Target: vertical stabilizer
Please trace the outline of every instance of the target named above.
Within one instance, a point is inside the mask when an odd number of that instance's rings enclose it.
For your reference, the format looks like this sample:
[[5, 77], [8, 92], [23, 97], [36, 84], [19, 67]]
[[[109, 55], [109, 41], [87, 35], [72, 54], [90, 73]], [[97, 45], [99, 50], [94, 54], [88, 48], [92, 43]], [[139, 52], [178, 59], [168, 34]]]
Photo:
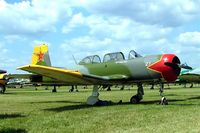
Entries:
[[35, 46], [33, 51], [32, 60], [32, 64], [37, 65], [51, 66], [51, 63], [48, 50], [48, 45], [46, 44], [42, 44], [44, 45]]

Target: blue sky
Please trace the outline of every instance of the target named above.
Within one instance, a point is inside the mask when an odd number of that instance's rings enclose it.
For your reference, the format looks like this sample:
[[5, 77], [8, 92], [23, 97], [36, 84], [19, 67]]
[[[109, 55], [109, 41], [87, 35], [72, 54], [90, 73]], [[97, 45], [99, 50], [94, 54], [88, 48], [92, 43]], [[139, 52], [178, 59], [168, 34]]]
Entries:
[[49, 44], [50, 54], [53, 66], [57, 66], [70, 68], [75, 65], [72, 55], [74, 55], [78, 61], [88, 55], [99, 54], [102, 58], [104, 54], [110, 52], [122, 51], [127, 58], [129, 51], [133, 49], [142, 55], [166, 53], [173, 53], [177, 55], [183, 63], [185, 62], [194, 67], [200, 66], [198, 61], [200, 58], [200, 8], [199, 9], [200, 0], [175, 0], [164, 0], [160, 1], [154, 0], [114, 0], [100, 0], [39, 0], [0, 0], [0, 68], [6, 70], [10, 73], [22, 73], [16, 70], [16, 67], [28, 64], [31, 60], [31, 56], [34, 45], [45, 43]]

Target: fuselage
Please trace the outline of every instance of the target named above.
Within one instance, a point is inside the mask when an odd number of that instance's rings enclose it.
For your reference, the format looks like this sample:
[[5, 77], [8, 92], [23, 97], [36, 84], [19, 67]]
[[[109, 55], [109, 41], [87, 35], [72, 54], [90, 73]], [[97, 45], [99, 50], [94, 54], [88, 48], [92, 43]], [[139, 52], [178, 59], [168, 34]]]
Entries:
[[[120, 83], [118, 82], [125, 83], [138, 82], [147, 81], [151, 82], [155, 80], [159, 80], [174, 81], [177, 77], [180, 72], [180, 70], [175, 70], [172, 68], [163, 64], [166, 62], [173, 62], [174, 59], [178, 57], [172, 54], [165, 54], [163, 55], [154, 55], [142, 57], [126, 60], [97, 63], [92, 63], [80, 65], [78, 66], [78, 70], [82, 73], [86, 75], [90, 74], [91, 75], [106, 77], [109, 79], [108, 82], [115, 82]], [[176, 62], [179, 63], [181, 62]], [[177, 72], [174, 71], [179, 71]]]
[[[67, 69], [67, 76], [63, 75], [63, 76], [60, 75], [65, 69], [60, 69], [52, 66], [52, 71], [56, 72], [56, 74], [45, 72], [45, 70], [51, 69], [51, 68], [40, 68], [44, 70], [38, 70], [43, 74], [32, 78], [33, 79], [32, 82], [38, 82], [57, 85], [55, 84], [76, 85], [101, 85], [106, 84], [104, 85], [113, 84], [130, 84], [136, 82], [152, 82], [165, 80], [166, 81], [175, 81], [180, 72], [180, 68], [178, 66], [180, 63], [178, 57], [173, 54], [164, 54], [162, 55], [153, 55], [149, 56], [141, 57], [125, 60], [126, 59], [120, 60], [109, 60], [111, 61], [85, 63], [83, 62], [75, 68], [71, 70]], [[34, 73], [39, 74], [37, 69], [33, 69], [29, 71]], [[70, 76], [70, 73], [77, 73], [79, 76]], [[28, 65], [25, 69], [29, 70]]]

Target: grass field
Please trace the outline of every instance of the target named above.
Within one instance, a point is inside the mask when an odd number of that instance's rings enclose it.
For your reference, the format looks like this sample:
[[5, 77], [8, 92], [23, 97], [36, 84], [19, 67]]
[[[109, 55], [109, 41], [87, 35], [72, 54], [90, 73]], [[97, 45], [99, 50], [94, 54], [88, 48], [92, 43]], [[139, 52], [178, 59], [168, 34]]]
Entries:
[[147, 86], [145, 89], [145, 95], [143, 101], [139, 104], [133, 105], [129, 104], [129, 100], [132, 95], [136, 93], [136, 88], [134, 87], [129, 90], [120, 91], [118, 88], [110, 92], [104, 91], [100, 91], [100, 99], [111, 100], [116, 103], [120, 100], [122, 100], [123, 104], [114, 104], [110, 106], [97, 107], [91, 106], [87, 106], [85, 102], [87, 98], [91, 93], [91, 89], [79, 89], [79, 92], [69, 93], [66, 87], [59, 88], [57, 93], [51, 93], [51, 90], [44, 90], [40, 87], [36, 92], [33, 88], [15, 89], [7, 89], [7, 93], [3, 95], [0, 95], [0, 133], [11, 132], [27, 132], [40, 133], [44, 132], [48, 133], [55, 132], [61, 133], [79, 132], [114, 133], [129, 132], [144, 133], [149, 132], [153, 133], [160, 132], [172, 133], [177, 132], [183, 133], [200, 132], [200, 88], [185, 88], [173, 86], [171, 89], [166, 89], [165, 92], [169, 105], [165, 106], [157, 105], [160, 98], [158, 89], [153, 90], [149, 90]]

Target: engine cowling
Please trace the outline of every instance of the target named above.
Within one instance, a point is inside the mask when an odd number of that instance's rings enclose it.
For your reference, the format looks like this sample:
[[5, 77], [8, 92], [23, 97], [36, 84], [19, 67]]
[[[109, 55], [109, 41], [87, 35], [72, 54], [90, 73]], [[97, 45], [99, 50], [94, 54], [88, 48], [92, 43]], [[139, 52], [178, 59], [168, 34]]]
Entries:
[[179, 75], [181, 70], [180, 65], [180, 61], [178, 57], [176, 55], [172, 54], [163, 54], [160, 59], [160, 60], [154, 63], [147, 68], [149, 68], [161, 74], [164, 79], [169, 82], [174, 81], [176, 80]]

